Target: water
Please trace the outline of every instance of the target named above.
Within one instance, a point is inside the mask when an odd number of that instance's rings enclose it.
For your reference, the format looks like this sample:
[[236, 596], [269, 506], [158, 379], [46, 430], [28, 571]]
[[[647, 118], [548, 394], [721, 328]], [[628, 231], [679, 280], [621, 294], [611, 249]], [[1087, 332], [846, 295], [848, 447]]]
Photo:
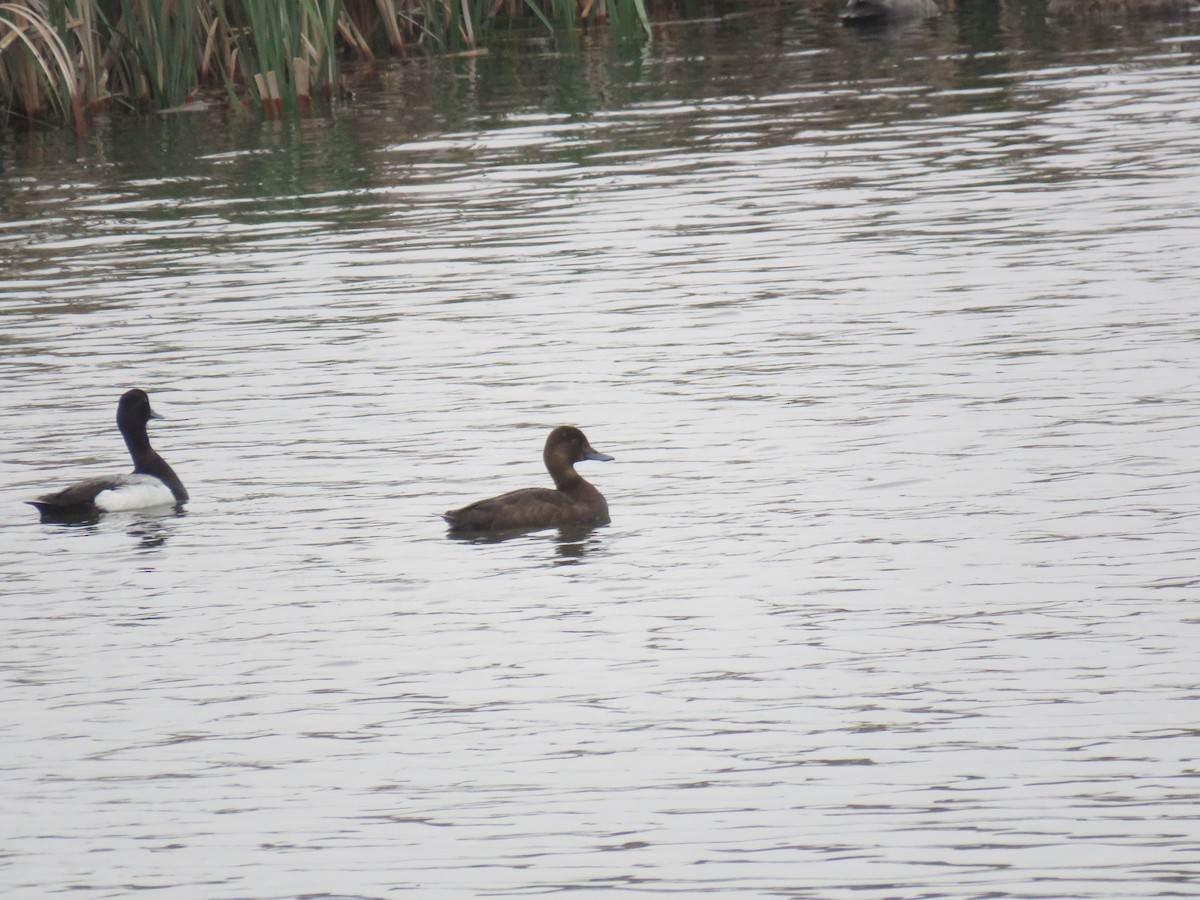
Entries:
[[[368, 80], [339, 116], [291, 126], [206, 117], [114, 122], [79, 140], [50, 132], [9, 137], [0, 184], [5, 450], [0, 466], [1, 657], [0, 886], [6, 896], [423, 897], [654, 895], [820, 898], [1155, 897], [1200, 894], [1196, 721], [1200, 359], [1195, 286], [1200, 275], [1200, 37], [1187, 21], [1060, 29], [1029, 7], [960, 11], [930, 31], [862, 36], [837, 31], [823, 9], [762, 8], [743, 18], [663, 26], [653, 45], [503, 46], [484, 59], [398, 63]], [[613, 523], [584, 535], [542, 532], [498, 543], [449, 540], [436, 513], [502, 490], [547, 483], [538, 455], [549, 427], [570, 421], [616, 461], [580, 468], [609, 497]], [[43, 526], [21, 502], [72, 478], [126, 468], [112, 420], [120, 391], [139, 385], [167, 417], [150, 434], [193, 493], [183, 515], [122, 514], [83, 527]]]

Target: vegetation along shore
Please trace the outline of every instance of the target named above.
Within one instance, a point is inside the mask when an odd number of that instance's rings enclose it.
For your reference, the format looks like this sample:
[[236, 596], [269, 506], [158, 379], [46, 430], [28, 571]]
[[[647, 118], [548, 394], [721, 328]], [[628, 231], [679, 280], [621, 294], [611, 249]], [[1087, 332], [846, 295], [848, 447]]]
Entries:
[[535, 25], [549, 29], [593, 26], [649, 31], [647, 0], [12, 0], [0, 3], [0, 113], [7, 122], [61, 121], [83, 131], [96, 108], [121, 108], [136, 111], [184, 109], [203, 92], [225, 96], [234, 107], [278, 117], [301, 111], [338, 90], [340, 62], [371, 62], [379, 54], [479, 52], [485, 35], [495, 28]]

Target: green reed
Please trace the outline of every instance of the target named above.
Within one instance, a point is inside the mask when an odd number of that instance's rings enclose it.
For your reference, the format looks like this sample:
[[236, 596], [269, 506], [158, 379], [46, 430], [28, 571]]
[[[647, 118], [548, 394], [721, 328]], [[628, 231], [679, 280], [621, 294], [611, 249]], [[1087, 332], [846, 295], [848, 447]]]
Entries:
[[230, 11], [221, 8], [222, 20], [229, 35], [236, 35], [238, 70], [250, 94], [259, 102], [266, 115], [281, 115], [285, 107], [290, 112], [310, 106], [314, 92], [329, 92], [335, 81], [335, 43], [338, 19], [342, 11], [341, 0], [294, 0], [290, 2], [275, 0], [242, 0], [240, 5], [241, 20], [230, 19]]
[[647, 0], [0, 0], [0, 117], [67, 121], [82, 130], [88, 110], [113, 103], [135, 109], [168, 110], [222, 90], [237, 109], [258, 110], [266, 116], [292, 115], [307, 109], [318, 98], [333, 98], [338, 90], [338, 56], [371, 60], [378, 51], [443, 53], [480, 48], [495, 25], [526, 18], [550, 30], [572, 31], [582, 23], [604, 23], [622, 32], [637, 24], [649, 34]]
[[123, 99], [156, 108], [164, 108], [182, 104], [196, 85], [196, 74], [202, 67], [200, 56], [205, 46], [203, 37], [207, 30], [192, 0], [158, 0], [152, 3], [141, 0], [120, 0], [114, 20], [107, 20], [110, 47], [115, 43], [118, 50], [112, 61], [111, 73]]

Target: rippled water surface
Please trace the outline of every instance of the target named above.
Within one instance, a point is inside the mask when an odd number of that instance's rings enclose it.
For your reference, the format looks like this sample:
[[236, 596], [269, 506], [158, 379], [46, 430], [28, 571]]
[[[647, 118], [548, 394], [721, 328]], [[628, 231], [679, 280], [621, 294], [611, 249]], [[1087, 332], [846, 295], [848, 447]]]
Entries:
[[[837, 31], [829, 9], [766, 5], [742, 17], [662, 25], [651, 44], [499, 41], [487, 58], [399, 62], [369, 76], [335, 114], [291, 126], [208, 115], [110, 122], [81, 138], [42, 132], [7, 136], [0, 180], [0, 365], [6, 428], [0, 502], [0, 890], [7, 896], [268, 898], [655, 895], [817, 898], [1121, 898], [1200, 895], [1198, 512], [1200, 505], [1200, 39], [1193, 21], [1057, 26], [1032, 7], [961, 8], [931, 28], [865, 36]], [[570, 422], [616, 460], [579, 467], [608, 496], [613, 523], [586, 534], [536, 533], [502, 541], [449, 540], [436, 513], [506, 489], [547, 483], [539, 452], [550, 427]], [[87, 526], [44, 525], [23, 501], [74, 478], [128, 467], [112, 418], [120, 392], [143, 386], [166, 417], [150, 434], [193, 493], [183, 514], [115, 514]]]

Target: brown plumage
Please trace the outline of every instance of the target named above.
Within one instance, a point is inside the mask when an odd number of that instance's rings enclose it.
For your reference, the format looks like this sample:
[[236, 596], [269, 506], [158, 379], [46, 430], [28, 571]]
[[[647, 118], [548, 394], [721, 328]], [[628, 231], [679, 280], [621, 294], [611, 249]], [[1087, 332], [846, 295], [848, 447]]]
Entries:
[[584, 460], [610, 461], [612, 457], [594, 450], [581, 430], [572, 426], [558, 426], [548, 436], [543, 453], [544, 463], [555, 484], [555, 488], [526, 488], [476, 502], [461, 508], [442, 515], [454, 532], [472, 532], [509, 530], [522, 531], [546, 528], [597, 525], [609, 522], [608, 505], [602, 494], [575, 471], [574, 464]]

